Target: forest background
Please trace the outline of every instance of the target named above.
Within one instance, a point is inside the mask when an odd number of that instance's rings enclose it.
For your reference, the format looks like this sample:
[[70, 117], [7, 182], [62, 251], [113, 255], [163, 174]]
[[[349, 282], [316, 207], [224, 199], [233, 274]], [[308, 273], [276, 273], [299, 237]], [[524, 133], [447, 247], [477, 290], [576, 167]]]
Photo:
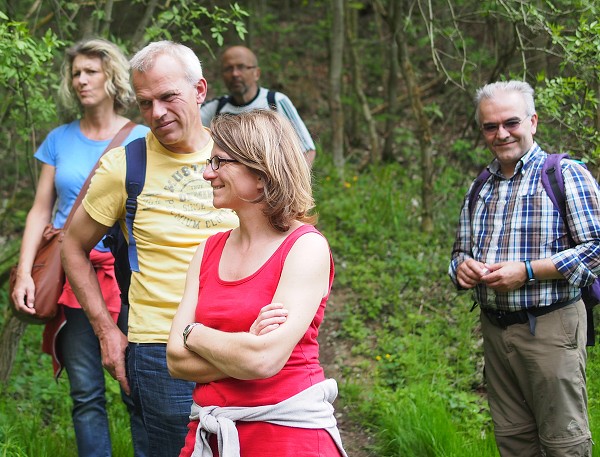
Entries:
[[[600, 149], [600, 30], [598, 1], [436, 0], [295, 1], [291, 0], [204, 1], [180, 0], [1, 0], [0, 9], [0, 187], [0, 456], [76, 456], [66, 378], [54, 384], [49, 357], [40, 354], [41, 326], [27, 326], [14, 319], [9, 310], [7, 283], [9, 267], [16, 261], [26, 214], [31, 205], [39, 168], [32, 155], [51, 128], [74, 117], [55, 103], [60, 65], [66, 46], [88, 35], [100, 35], [116, 41], [129, 56], [150, 40], [172, 39], [193, 47], [203, 62], [210, 98], [225, 93], [216, 59], [222, 46], [244, 43], [259, 55], [263, 86], [282, 91], [292, 99], [318, 143], [318, 155], [313, 170], [320, 230], [329, 238], [336, 264], [336, 279], [322, 337], [322, 348], [329, 376], [337, 377], [341, 392], [336, 409], [350, 456], [496, 456], [482, 375], [482, 355], [477, 313], [469, 313], [471, 297], [454, 291], [446, 274], [459, 209], [470, 182], [491, 157], [483, 146], [474, 118], [473, 93], [483, 84], [501, 79], [525, 79], [535, 87], [540, 126], [536, 139], [548, 152], [567, 152], [586, 161], [597, 178]], [[116, 385], [107, 376], [115, 456], [132, 456], [127, 423]], [[589, 348], [588, 381], [592, 432], [600, 437], [600, 359], [597, 348]]]

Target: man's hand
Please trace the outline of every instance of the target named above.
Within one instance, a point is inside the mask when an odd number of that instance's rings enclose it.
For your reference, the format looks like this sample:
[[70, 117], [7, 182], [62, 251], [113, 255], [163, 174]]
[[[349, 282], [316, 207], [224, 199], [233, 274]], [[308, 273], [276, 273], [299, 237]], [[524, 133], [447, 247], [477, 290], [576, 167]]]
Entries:
[[102, 356], [102, 364], [112, 377], [118, 381], [124, 392], [128, 395], [130, 394], [130, 389], [126, 375], [125, 364], [125, 351], [128, 345], [127, 337], [115, 325], [114, 329], [99, 337]]
[[482, 281], [483, 276], [489, 272], [489, 267], [486, 263], [479, 262], [471, 258], [469, 258], [460, 264], [457, 269], [457, 280], [460, 286], [465, 289], [470, 289], [474, 287]]
[[527, 274], [524, 262], [514, 262], [502, 262], [488, 267], [490, 272], [482, 277], [481, 280], [487, 286], [499, 292], [509, 292], [520, 288], [527, 282]]
[[274, 330], [286, 321], [288, 312], [281, 303], [273, 303], [261, 308], [258, 316], [252, 325], [249, 333], [257, 336], [266, 334]]

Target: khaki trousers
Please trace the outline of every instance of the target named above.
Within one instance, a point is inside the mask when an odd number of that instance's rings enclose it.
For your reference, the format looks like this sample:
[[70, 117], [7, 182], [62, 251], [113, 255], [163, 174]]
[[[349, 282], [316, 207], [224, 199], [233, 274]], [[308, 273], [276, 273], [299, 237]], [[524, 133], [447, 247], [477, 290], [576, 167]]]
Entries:
[[581, 300], [565, 307], [536, 318], [535, 336], [531, 334], [529, 324], [515, 324], [504, 329], [493, 325], [482, 312], [480, 318], [484, 341], [485, 375], [488, 391], [488, 400], [495, 429], [496, 442], [502, 457], [575, 456], [584, 457], [591, 456], [591, 440], [587, 412], [587, 397], [585, 371], [586, 363], [586, 336], [587, 326], [585, 306]]

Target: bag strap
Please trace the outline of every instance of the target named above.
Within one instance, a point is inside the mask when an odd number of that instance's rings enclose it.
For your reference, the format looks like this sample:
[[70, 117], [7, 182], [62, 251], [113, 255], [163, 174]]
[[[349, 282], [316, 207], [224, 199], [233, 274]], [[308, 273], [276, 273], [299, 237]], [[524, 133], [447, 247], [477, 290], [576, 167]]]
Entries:
[[219, 99], [217, 107], [215, 114], [215, 116], [219, 114], [224, 106], [229, 102], [230, 97], [228, 96], [223, 96], [219, 98]]
[[486, 168], [482, 170], [482, 171], [475, 180], [470, 192], [469, 193], [469, 203], [468, 201], [469, 216], [472, 217], [473, 212], [476, 200], [483, 186], [487, 181], [491, 175], [491, 172]]
[[563, 219], [566, 219], [566, 204], [564, 186], [564, 181], [561, 168], [560, 163], [563, 158], [568, 158], [569, 154], [549, 154], [546, 159], [543, 165], [541, 179], [544, 189]]
[[[64, 233], [68, 227], [77, 209], [80, 205], [89, 187], [89, 185], [94, 174], [99, 165], [100, 161], [99, 159], [98, 161], [94, 166], [83, 185], [73, 205], [65, 223], [62, 229]], [[122, 127], [105, 149], [102, 154], [103, 155], [110, 150], [122, 144], [122, 143], [127, 137], [131, 131], [137, 124], [132, 121], [130, 121]]]
[[277, 106], [275, 98], [276, 92], [272, 91], [273, 90], [268, 90], [267, 97], [267, 101], [270, 109], [274, 111], [277, 111]]
[[133, 224], [137, 208], [137, 197], [141, 194], [145, 181], [147, 156], [146, 151], [146, 143], [145, 138], [138, 138], [125, 146], [126, 158], [126, 188], [127, 192], [126, 209], [126, 223], [128, 234], [128, 254], [130, 271], [140, 272], [137, 253], [136, 242], [133, 233]]
[[542, 169], [541, 179], [544, 189], [563, 220], [566, 228], [569, 241], [572, 246], [575, 244], [570, 231], [567, 221], [567, 209], [563, 175], [560, 163], [563, 158], [569, 158], [568, 154], [564, 153], [562, 154], [549, 154], [544, 163]]

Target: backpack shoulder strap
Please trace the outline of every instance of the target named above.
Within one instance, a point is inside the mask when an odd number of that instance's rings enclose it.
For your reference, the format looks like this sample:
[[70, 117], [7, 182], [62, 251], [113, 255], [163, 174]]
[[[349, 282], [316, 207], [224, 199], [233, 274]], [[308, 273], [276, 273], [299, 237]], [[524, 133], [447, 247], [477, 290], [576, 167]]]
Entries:
[[215, 116], [219, 114], [223, 108], [229, 101], [230, 97], [225, 95], [225, 96], [220, 97], [218, 100], [218, 104], [215, 112]]
[[277, 105], [275, 99], [276, 92], [271, 90], [268, 90], [267, 97], [267, 101], [269, 106], [271, 110], [276, 111], [277, 111]]
[[133, 234], [133, 224], [137, 207], [137, 198], [140, 194], [144, 186], [146, 170], [146, 139], [143, 137], [135, 140], [125, 146], [126, 158], [126, 188], [127, 192], [126, 209], [126, 224], [128, 232], [128, 254], [130, 267], [131, 271], [139, 272], [139, 265], [136, 244]]
[[469, 216], [472, 216], [473, 210], [474, 210], [475, 202], [483, 186], [487, 181], [491, 175], [490, 171], [485, 167], [475, 180], [473, 185], [471, 188], [469, 195], [468, 210], [469, 208]]
[[560, 163], [563, 158], [568, 158], [569, 154], [549, 154], [546, 159], [542, 168], [541, 179], [544, 189], [565, 222], [566, 224], [566, 201], [562, 171]]

